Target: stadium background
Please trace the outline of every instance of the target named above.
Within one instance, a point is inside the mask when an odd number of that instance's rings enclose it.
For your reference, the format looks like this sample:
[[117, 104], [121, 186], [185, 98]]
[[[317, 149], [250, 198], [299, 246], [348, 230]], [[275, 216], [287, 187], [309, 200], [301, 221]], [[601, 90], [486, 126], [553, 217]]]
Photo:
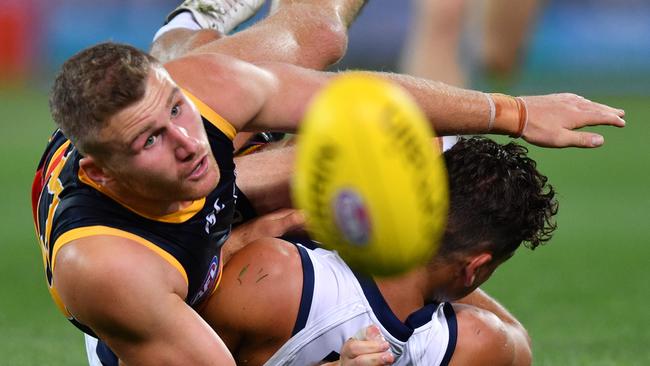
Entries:
[[[550, 244], [533, 252], [524, 249], [497, 272], [484, 288], [504, 303], [528, 327], [534, 343], [535, 365], [650, 365], [650, 313], [647, 309], [650, 298], [650, 225], [646, 222], [650, 217], [650, 155], [647, 148], [650, 133], [650, 3], [646, 0], [549, 0], [537, 25], [519, 82], [509, 86], [508, 93], [541, 93], [561, 90], [581, 93], [591, 98], [626, 109], [628, 126], [624, 129], [595, 128], [606, 136], [606, 146], [596, 150], [548, 150], [531, 147], [531, 154], [556, 187], [561, 203], [559, 229]], [[55, 70], [69, 55], [90, 44], [109, 39], [133, 44], [145, 48], [166, 13], [178, 2], [169, 0], [118, 0], [95, 2], [76, 0], [3, 0], [0, 9], [0, 135], [1, 187], [0, 291], [0, 365], [80, 365], [85, 362], [81, 335], [58, 314], [48, 295], [43, 278], [40, 255], [30, 218], [29, 190], [34, 169], [52, 127], [47, 108], [47, 92]], [[393, 70], [408, 23], [408, 1], [372, 0], [352, 30], [349, 54], [340, 65]], [[478, 78], [474, 85], [488, 90], [492, 85]]]

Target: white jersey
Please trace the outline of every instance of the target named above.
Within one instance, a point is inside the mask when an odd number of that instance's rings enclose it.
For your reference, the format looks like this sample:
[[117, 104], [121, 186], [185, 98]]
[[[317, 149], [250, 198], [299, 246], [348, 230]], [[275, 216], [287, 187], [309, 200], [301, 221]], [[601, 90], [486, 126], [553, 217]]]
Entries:
[[117, 358], [113, 352], [106, 346], [106, 344], [96, 338], [84, 333], [85, 346], [88, 360], [89, 366], [118, 366], [119, 363]]
[[373, 280], [353, 273], [340, 257], [334, 252], [318, 249], [308, 249], [301, 245], [297, 245], [302, 260], [304, 281], [302, 297], [296, 324], [291, 337], [265, 364], [265, 366], [290, 365], [315, 365], [323, 361], [333, 361], [338, 359], [340, 350], [344, 342], [355, 335], [359, 330], [371, 324], [377, 324], [396, 358], [394, 365], [422, 365], [426, 366], [447, 365], [455, 348], [457, 335], [456, 318], [451, 303], [429, 304], [411, 314], [403, 324], [391, 311]]
[[[394, 365], [421, 365], [425, 366], [448, 365], [456, 344], [457, 331], [455, 314], [451, 305], [447, 303], [427, 305], [411, 314], [404, 324], [393, 314], [373, 280], [353, 273], [340, 257], [334, 252], [318, 249], [310, 249], [298, 244], [303, 270], [303, 289], [298, 316], [290, 339], [266, 362], [264, 366], [293, 365], [305, 366], [315, 365], [323, 361], [335, 361], [344, 342], [355, 335], [359, 330], [373, 323], [378, 326], [396, 358]], [[117, 365], [117, 359], [103, 343], [86, 334], [86, 349], [90, 366]], [[304, 242], [310, 247], [312, 242]]]

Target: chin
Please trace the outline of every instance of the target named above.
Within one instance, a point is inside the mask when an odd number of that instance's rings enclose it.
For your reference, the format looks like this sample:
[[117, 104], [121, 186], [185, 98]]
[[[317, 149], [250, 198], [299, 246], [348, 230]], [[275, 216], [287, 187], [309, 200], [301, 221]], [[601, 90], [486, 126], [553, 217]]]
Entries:
[[219, 176], [217, 173], [215, 177], [207, 177], [199, 182], [188, 190], [188, 196], [192, 197], [188, 199], [194, 200], [203, 198], [210, 194], [217, 186], [219, 181]]

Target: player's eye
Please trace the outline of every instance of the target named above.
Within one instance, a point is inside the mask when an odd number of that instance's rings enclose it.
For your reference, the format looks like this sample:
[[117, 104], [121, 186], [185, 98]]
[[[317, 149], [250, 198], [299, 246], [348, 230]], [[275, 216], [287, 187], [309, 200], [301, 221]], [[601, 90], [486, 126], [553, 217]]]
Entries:
[[179, 115], [180, 113], [180, 106], [179, 104], [175, 104], [171, 109], [170, 113], [171, 117], [175, 117]]
[[151, 146], [155, 143], [157, 139], [157, 135], [152, 135], [148, 137], [145, 142], [144, 147], [147, 148]]

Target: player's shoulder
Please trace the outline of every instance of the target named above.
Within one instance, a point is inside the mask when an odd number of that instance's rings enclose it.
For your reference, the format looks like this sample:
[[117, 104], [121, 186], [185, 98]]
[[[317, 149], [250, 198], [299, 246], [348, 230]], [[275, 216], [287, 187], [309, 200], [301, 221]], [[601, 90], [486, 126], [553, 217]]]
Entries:
[[182, 277], [151, 250], [131, 239], [107, 235], [95, 235], [72, 240], [61, 247], [57, 252], [53, 278], [53, 292], [56, 300], [65, 306], [66, 312], [77, 322], [99, 334], [132, 334], [156, 314], [150, 310], [162, 307], [163, 302], [169, 302], [170, 296], [177, 296], [180, 303], [185, 296], [187, 287]]
[[107, 301], [113, 298], [133, 296], [134, 293], [144, 293], [151, 290], [158, 290], [177, 293], [181, 296], [187, 287], [182, 275], [155, 251], [130, 238], [121, 237], [112, 235], [93, 235], [76, 239], [62, 245], [55, 253], [54, 272], [55, 284], [60, 292], [68, 292], [93, 294], [99, 302], [105, 295]]
[[507, 330], [507, 326], [493, 313], [474, 306], [461, 304], [454, 304], [458, 328], [458, 339], [450, 365], [512, 365], [514, 361], [514, 348]]
[[[301, 279], [300, 273], [301, 269], [300, 257], [294, 245], [286, 241], [275, 238], [263, 238], [251, 242], [234, 254], [227, 264], [224, 273], [223, 288], [236, 285], [239, 292], [248, 287], [254, 292], [267, 287], [273, 288], [280, 284], [289, 285], [297, 280]], [[286, 290], [286, 285], [281, 287]], [[250, 296], [256, 296], [253, 292]]]
[[[216, 292], [210, 299], [204, 309], [203, 314], [209, 322], [225, 327], [237, 327], [245, 331], [257, 332], [263, 330], [272, 334], [281, 333], [287, 328], [292, 329], [302, 293], [302, 278], [300, 257], [293, 245], [280, 239], [265, 238], [253, 241], [240, 250], [229, 260], [224, 269], [221, 280]], [[254, 306], [249, 304], [258, 304], [262, 298], [265, 306]], [[230, 320], [236, 320], [235, 324], [230, 324]]]

